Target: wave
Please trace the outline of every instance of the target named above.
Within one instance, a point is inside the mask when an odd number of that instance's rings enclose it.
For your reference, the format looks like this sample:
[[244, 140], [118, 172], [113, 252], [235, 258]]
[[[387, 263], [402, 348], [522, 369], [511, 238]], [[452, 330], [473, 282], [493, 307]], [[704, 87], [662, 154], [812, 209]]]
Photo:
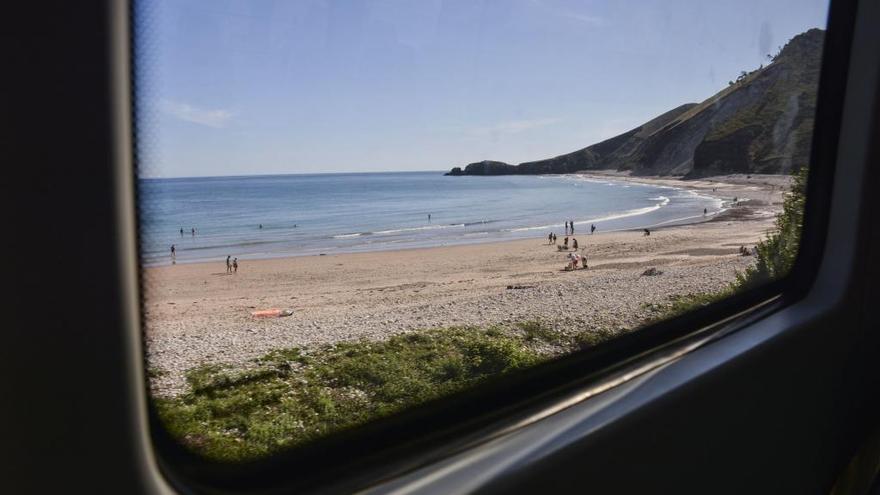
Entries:
[[[650, 198], [651, 200], [660, 201], [656, 204], [651, 206], [629, 210], [600, 217], [582, 220], [574, 221], [575, 225], [595, 224], [595, 223], [642, 215], [655, 211], [669, 204], [670, 200], [666, 196], [661, 196], [657, 198]], [[508, 229], [504, 231], [511, 232], [520, 232], [558, 228], [559, 224], [556, 224]]]
[[363, 235], [369, 235], [369, 233], [349, 233], [345, 234], [341, 234], [332, 236], [332, 238], [337, 239], [353, 238], [362, 236]]
[[722, 208], [717, 211], [709, 212], [705, 215], [694, 215], [683, 217], [665, 220], [664, 221], [652, 224], [650, 227], [656, 227], [673, 223], [678, 222], [682, 222], [695, 219], [702, 218], [706, 219], [707, 218], [717, 216], [727, 211], [730, 208]]
[[429, 230], [446, 229], [450, 228], [463, 227], [469, 225], [462, 223], [460, 224], [432, 225], [408, 228], [392, 229], [380, 231], [372, 232], [372, 234], [381, 235], [395, 234], [399, 233]]

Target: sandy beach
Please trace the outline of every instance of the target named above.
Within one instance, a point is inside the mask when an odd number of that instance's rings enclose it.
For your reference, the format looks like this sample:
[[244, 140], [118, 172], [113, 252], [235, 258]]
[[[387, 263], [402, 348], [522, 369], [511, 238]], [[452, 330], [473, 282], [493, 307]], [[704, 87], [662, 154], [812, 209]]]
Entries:
[[[273, 348], [322, 344], [355, 339], [381, 339], [396, 333], [436, 327], [506, 325], [537, 319], [561, 331], [590, 329], [627, 329], [639, 324], [647, 316], [646, 303], [665, 303], [671, 296], [712, 291], [722, 288], [755, 260], [739, 254], [739, 246], [753, 246], [772, 226], [789, 179], [784, 176], [726, 176], [696, 181], [603, 174], [599, 177], [692, 189], [738, 203], [715, 217], [696, 224], [656, 229], [647, 238], [639, 231], [602, 233], [575, 235], [588, 258], [589, 270], [563, 271], [567, 254], [547, 243], [546, 232], [532, 240], [322, 256], [308, 256], [242, 261], [237, 274], [226, 274], [224, 261], [144, 268], [146, 340], [153, 393], [173, 396], [185, 390], [184, 370], [205, 363], [220, 363], [239, 366]], [[286, 318], [255, 319], [250, 312], [271, 308], [290, 309], [294, 313]], [[642, 276], [650, 266], [663, 272], [657, 276]]]

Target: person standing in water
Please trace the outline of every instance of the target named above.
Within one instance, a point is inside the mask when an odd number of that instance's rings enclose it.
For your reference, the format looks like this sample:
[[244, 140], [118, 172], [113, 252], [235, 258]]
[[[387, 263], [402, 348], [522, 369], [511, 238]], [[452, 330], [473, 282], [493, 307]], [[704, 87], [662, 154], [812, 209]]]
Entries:
[[590, 231], [591, 235], [595, 232], [596, 228], [594, 224], [591, 224], [591, 228]]
[[193, 226], [191, 229], [191, 235], [194, 236], [195, 234], [195, 229]]
[[180, 232], [181, 238], [184, 234], [184, 232], [183, 228], [180, 228]]
[[429, 212], [428, 216], [428, 220], [430, 223], [431, 219], [431, 215]]
[[176, 264], [176, 251], [175, 246], [173, 243], [170, 248], [171, 254], [172, 264]]
[[263, 225], [261, 224], [259, 224], [259, 229], [262, 229], [263, 227]]
[[573, 235], [574, 233], [574, 225], [573, 221], [571, 221], [569, 222], [570, 226], [570, 234]]
[[707, 215], [707, 208], [704, 208], [703, 216], [704, 214], [704, 216]]
[[226, 263], [226, 272], [227, 274], [231, 272], [231, 256], [227, 256]]

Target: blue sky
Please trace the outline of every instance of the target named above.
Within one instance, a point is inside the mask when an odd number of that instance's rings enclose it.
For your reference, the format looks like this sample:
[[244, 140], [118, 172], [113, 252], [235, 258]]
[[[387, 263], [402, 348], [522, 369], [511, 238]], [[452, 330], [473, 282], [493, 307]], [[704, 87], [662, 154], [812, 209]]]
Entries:
[[162, 0], [140, 3], [138, 55], [143, 113], [139, 125], [144, 176], [188, 176], [407, 170], [443, 170], [488, 158], [515, 163], [563, 154], [624, 132], [678, 105], [707, 98], [744, 70], [755, 69], [792, 36], [811, 27], [825, 27], [827, 8], [825, 0], [640, 1], [494, 0], [277, 0]]

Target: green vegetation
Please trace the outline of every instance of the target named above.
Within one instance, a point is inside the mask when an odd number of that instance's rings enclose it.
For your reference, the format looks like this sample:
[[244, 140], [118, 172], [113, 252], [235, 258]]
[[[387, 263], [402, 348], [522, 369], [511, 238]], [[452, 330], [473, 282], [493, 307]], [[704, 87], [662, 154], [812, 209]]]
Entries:
[[756, 245], [756, 262], [742, 273], [738, 273], [734, 282], [728, 287], [717, 292], [679, 296], [672, 296], [667, 303], [650, 303], [642, 306], [656, 315], [650, 321], [656, 321], [677, 316], [728, 297], [736, 292], [758, 286], [785, 276], [791, 269], [797, 256], [802, 231], [808, 167], [801, 167], [793, 176], [791, 187], [784, 197], [782, 211], [777, 217], [774, 231]]
[[713, 293], [693, 294], [670, 297], [668, 302], [643, 304], [643, 308], [655, 314], [649, 321], [657, 321], [677, 316], [728, 297], [739, 291], [755, 287], [785, 276], [791, 269], [797, 256], [802, 231], [808, 167], [801, 167], [793, 176], [792, 186], [783, 199], [783, 210], [777, 217], [774, 231], [756, 245], [756, 262], [742, 273], [738, 273], [734, 282], [724, 289]]
[[802, 167], [799, 171], [794, 174], [791, 189], [786, 195], [783, 202], [783, 210], [777, 217], [775, 231], [756, 245], [757, 257], [755, 265], [749, 268], [743, 273], [737, 275], [735, 286], [741, 289], [750, 288], [784, 276], [789, 272], [797, 256], [801, 235], [806, 191], [807, 167]]
[[218, 365], [207, 365], [190, 370], [186, 377], [192, 390], [176, 398], [158, 398], [156, 402], [159, 413], [169, 432], [194, 451], [216, 461], [238, 461], [256, 458], [341, 430], [352, 427], [472, 386], [492, 377], [537, 364], [560, 352], [593, 346], [613, 336], [612, 331], [590, 332], [569, 337], [533, 321], [521, 324], [515, 329], [449, 328], [402, 334], [381, 342], [347, 342], [306, 351], [296, 348], [273, 351], [255, 360], [251, 369], [235, 371]]

